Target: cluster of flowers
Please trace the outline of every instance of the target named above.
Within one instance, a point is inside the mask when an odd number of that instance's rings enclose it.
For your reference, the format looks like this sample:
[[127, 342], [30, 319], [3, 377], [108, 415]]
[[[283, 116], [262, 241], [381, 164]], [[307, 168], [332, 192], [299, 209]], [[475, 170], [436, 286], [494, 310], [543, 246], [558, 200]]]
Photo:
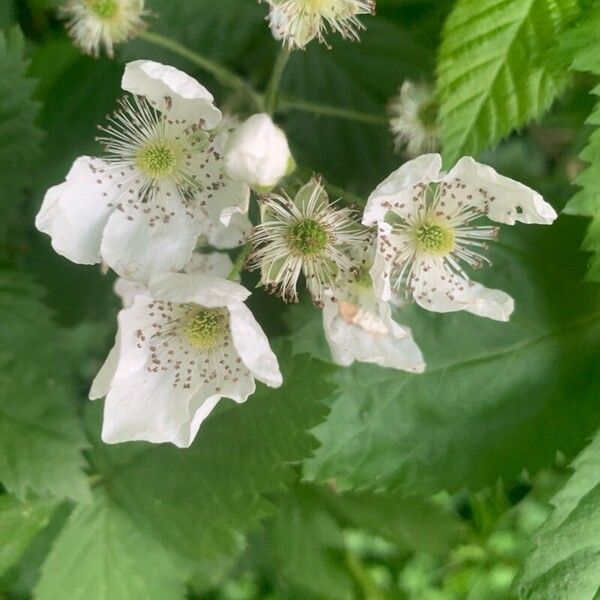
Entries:
[[[321, 177], [316, 175], [289, 196], [291, 184], [274, 193], [275, 186], [296, 168], [284, 132], [265, 114], [255, 114], [242, 123], [233, 118], [224, 119], [207, 88], [176, 68], [149, 61], [127, 63], [121, 85], [127, 94], [101, 131], [104, 158], [79, 157], [63, 183], [48, 190], [35, 222], [39, 230], [49, 234], [55, 251], [80, 265], [104, 263], [119, 275], [115, 288], [123, 301], [115, 344], [92, 386], [90, 398], [106, 397], [103, 438], [108, 443], [143, 440], [189, 446], [204, 420], [223, 396], [242, 403], [255, 391], [255, 378], [274, 388], [283, 383], [278, 363], [265, 334], [244, 303], [250, 292], [238, 282], [240, 270], [224, 252], [202, 252], [207, 245], [219, 250], [248, 245], [247, 268], [260, 270], [262, 286], [288, 301], [298, 301], [298, 283], [302, 275], [314, 303], [322, 309], [324, 331], [334, 362], [344, 366], [359, 361], [416, 373], [424, 371], [426, 364], [409, 328], [395, 321], [394, 310], [412, 300], [427, 310], [444, 313], [462, 310], [504, 322], [514, 310], [513, 300], [507, 293], [472, 282], [464, 269], [490, 263], [484, 251], [497, 234], [497, 223], [552, 223], [557, 214], [538, 193], [465, 156], [445, 173], [439, 154], [423, 154], [405, 163], [371, 192], [362, 214], [329, 198]], [[342, 0], [270, 0], [272, 29], [290, 47], [303, 47], [312, 38], [323, 40], [325, 26], [354, 38], [360, 25], [355, 15], [372, 11], [374, 2]], [[405, 82], [396, 103], [401, 114], [395, 127], [410, 154], [435, 145], [432, 135], [416, 132], [410, 122], [435, 109], [424, 89]], [[113, 8], [144, 10], [141, 0], [71, 0], [71, 30], [77, 36], [84, 20], [72, 7], [82, 7], [95, 15], [98, 34], [89, 49], [96, 53], [101, 42], [111, 51], [116, 31], [110, 29]], [[259, 193], [260, 221], [254, 228], [247, 216], [252, 190]]]

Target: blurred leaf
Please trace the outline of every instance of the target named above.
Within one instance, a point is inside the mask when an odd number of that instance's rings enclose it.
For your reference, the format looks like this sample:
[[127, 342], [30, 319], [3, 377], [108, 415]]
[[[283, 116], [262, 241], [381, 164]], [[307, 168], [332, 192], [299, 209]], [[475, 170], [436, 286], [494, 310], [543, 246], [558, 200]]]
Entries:
[[590, 444], [573, 462], [573, 475], [551, 501], [555, 509], [546, 522], [535, 536], [536, 546], [527, 559], [516, 586], [520, 598], [532, 600], [546, 600], [553, 597], [562, 600], [595, 600], [600, 589], [600, 431]]
[[88, 486], [82, 469], [84, 462], [81, 451], [85, 443], [80, 423], [75, 414], [72, 364], [79, 359], [62, 351], [63, 331], [53, 323], [47, 310], [39, 300], [41, 290], [22, 275], [0, 273], [0, 280], [0, 401], [0, 481], [16, 496], [23, 498], [31, 491], [41, 496], [68, 497], [84, 501], [88, 496]]
[[497, 142], [513, 130], [542, 115], [548, 108], [565, 83], [564, 72], [546, 68], [541, 59], [576, 13], [578, 5], [576, 0], [458, 0], [445, 25], [438, 63], [438, 91], [440, 99], [440, 118], [445, 159], [450, 163], [462, 155], [472, 155]]
[[0, 258], [12, 257], [14, 249], [6, 246], [16, 243], [13, 239], [15, 228], [22, 228], [19, 220], [24, 188], [30, 184], [30, 175], [34, 166], [38, 161], [42, 134], [34, 125], [40, 108], [32, 99], [35, 83], [26, 76], [27, 63], [24, 57], [24, 39], [19, 29], [15, 27], [5, 32], [0, 31], [0, 163], [2, 167], [0, 174], [0, 208], [2, 215], [0, 222]]
[[[312, 102], [384, 117], [387, 102], [406, 77], [421, 77], [431, 66], [431, 52], [420, 45], [412, 35], [385, 19], [377, 18], [367, 20], [368, 29], [361, 35], [360, 44], [332, 39], [333, 49], [329, 50], [318, 44], [308, 45], [306, 52], [293, 52], [282, 83], [283, 93]], [[323, 173], [334, 183], [348, 187], [352, 191], [367, 193], [385, 176], [396, 167], [399, 161], [392, 153], [392, 140], [385, 122], [381, 125], [364, 124], [333, 117], [318, 117], [310, 113], [291, 111], [285, 117], [285, 127], [293, 146], [294, 154], [300, 164]]]
[[[475, 490], [495, 483], [498, 477], [513, 480], [524, 468], [535, 470], [551, 462], [557, 450], [570, 454], [578, 451], [600, 419], [600, 379], [596, 361], [600, 347], [600, 318], [597, 289], [579, 282], [582, 262], [572, 248], [579, 231], [571, 223], [559, 222], [550, 228], [526, 226], [502, 229], [502, 242], [492, 249], [495, 266], [477, 278], [491, 287], [507, 290], [516, 300], [516, 310], [509, 323], [498, 323], [467, 314], [437, 315], [411, 306], [398, 314], [399, 322], [409, 324], [428, 361], [428, 370], [420, 376], [362, 365], [338, 371], [339, 394], [331, 400], [332, 410], [327, 421], [314, 430], [322, 445], [307, 466], [307, 475], [322, 481], [334, 479], [341, 488], [401, 488], [411, 493], [456, 490], [466, 485]], [[296, 321], [295, 336], [307, 342], [316, 337], [301, 330], [321, 327], [317, 313], [312, 324], [304, 313]]]
[[326, 498], [333, 511], [347, 522], [393, 542], [398, 549], [409, 551], [442, 552], [447, 551], [460, 537], [463, 532], [460, 520], [450, 510], [427, 498], [413, 495], [355, 492], [335, 493], [331, 492]]
[[106, 600], [110, 599], [145, 600], [176, 600], [186, 598], [182, 571], [172, 558], [156, 541], [140, 532], [121, 509], [101, 493], [96, 495], [92, 503], [77, 506], [55, 541], [52, 549], [42, 569], [41, 577], [33, 595], [36, 600], [55, 600], [62, 597], [71, 600]]
[[55, 501], [41, 500], [20, 501], [9, 495], [1, 495], [0, 500], [0, 538], [3, 542], [0, 546], [0, 577], [20, 559], [38, 533], [49, 524], [51, 516], [57, 505]]
[[328, 511], [318, 491], [308, 486], [296, 486], [289, 493], [283, 494], [276, 499], [277, 513], [267, 526], [267, 536], [272, 556], [274, 572], [292, 587], [318, 597], [323, 597], [333, 600], [352, 598], [352, 580], [342, 561], [344, 549], [344, 543], [341, 529], [336, 521]]
[[99, 444], [91, 459], [105, 476], [108, 493], [125, 511], [141, 530], [151, 535], [175, 552], [199, 562], [205, 572], [210, 573], [212, 564], [221, 565], [224, 559], [237, 553], [241, 548], [244, 534], [257, 527], [260, 519], [270, 512], [271, 506], [262, 495], [280, 491], [294, 472], [287, 463], [298, 461], [310, 455], [316, 444], [314, 438], [306, 432], [324, 419], [326, 410], [320, 401], [334, 389], [327, 379], [331, 367], [305, 356], [292, 358], [289, 348], [284, 347], [278, 355], [284, 376], [284, 384], [280, 389], [271, 390], [261, 385], [245, 404], [224, 407], [204, 424], [193, 447], [185, 451], [165, 445], [131, 444], [110, 448]]

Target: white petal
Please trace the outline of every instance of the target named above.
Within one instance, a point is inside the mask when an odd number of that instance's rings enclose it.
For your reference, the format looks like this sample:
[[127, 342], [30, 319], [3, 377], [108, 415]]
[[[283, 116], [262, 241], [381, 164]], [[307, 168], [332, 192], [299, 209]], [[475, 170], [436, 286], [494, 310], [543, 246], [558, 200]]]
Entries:
[[242, 181], [255, 188], [272, 188], [286, 174], [291, 157], [287, 139], [284, 132], [274, 124], [270, 116], [264, 113], [260, 113], [251, 116], [229, 136], [225, 149], [224, 158], [227, 174], [234, 180]]
[[424, 258], [416, 260], [413, 282], [413, 295], [417, 303], [428, 310], [445, 313], [464, 310], [477, 315], [500, 321], [507, 321], [514, 309], [514, 300], [507, 294], [500, 290], [486, 288], [482, 285], [465, 279], [446, 270], [442, 258]]
[[197, 274], [165, 273], [154, 276], [149, 283], [150, 292], [153, 298], [179, 303], [185, 303], [192, 302], [207, 307], [230, 307], [244, 301], [250, 295], [249, 291], [238, 283], [210, 275]]
[[140, 210], [132, 215], [116, 210], [111, 216], [105, 229], [101, 247], [101, 254], [106, 261], [119, 275], [128, 279], [147, 280], [156, 272], [181, 270], [189, 260], [197, 242], [200, 225], [199, 220], [189, 216], [179, 201], [178, 194], [173, 190], [169, 198], [165, 195], [168, 188], [164, 183], [162, 195], [156, 202], [165, 208], [165, 217], [151, 224], [149, 216]]
[[[499, 174], [491, 167], [478, 163], [470, 157], [462, 157], [448, 173], [444, 179], [449, 183], [458, 178], [461, 184], [467, 187], [452, 188], [457, 201], [463, 200], [486, 208], [487, 216], [492, 220], [513, 225], [517, 221], [525, 223], [550, 224], [558, 217], [555, 210], [544, 200], [540, 194], [519, 182]], [[467, 200], [467, 195], [472, 197]]]
[[386, 259], [385, 253], [385, 249], [381, 247], [381, 238], [389, 238], [391, 235], [392, 228], [389, 224], [382, 222], [378, 222], [378, 233], [376, 251], [373, 265], [369, 271], [373, 284], [374, 291], [377, 299], [386, 302], [392, 300], [393, 293], [390, 279], [391, 265], [390, 261]]
[[233, 267], [233, 264], [230, 258], [226, 253], [220, 252], [204, 253], [194, 252], [190, 260], [184, 268], [184, 272], [190, 274], [199, 274], [212, 275], [216, 277], [227, 278]]
[[97, 169], [102, 169], [107, 165], [102, 161], [85, 156], [77, 159], [71, 168], [64, 183], [49, 189], [45, 197], [41, 208], [36, 218], [37, 229], [51, 236], [53, 249], [59, 254], [78, 264], [95, 264], [101, 262], [100, 249], [103, 232], [110, 215], [114, 210], [114, 206], [109, 206], [116, 193], [116, 183], [108, 181], [106, 177], [98, 178]]
[[395, 324], [394, 330], [390, 330], [386, 333], [369, 331], [357, 324], [350, 322], [340, 314], [339, 306], [330, 300], [326, 300], [323, 312], [323, 323], [326, 336], [334, 362], [346, 367], [356, 361], [375, 364], [385, 367], [420, 373], [425, 369], [425, 363], [421, 351], [413, 339], [409, 329]]
[[174, 119], [184, 119], [190, 123], [203, 124], [202, 129], [211, 129], [217, 126], [221, 119], [221, 112], [213, 104], [214, 99], [211, 93], [197, 81], [185, 73], [173, 67], [147, 60], [137, 60], [127, 64], [122, 80], [122, 88], [133, 94], [146, 97], [157, 109], [172, 114]]
[[203, 223], [203, 234], [207, 239], [209, 244], [218, 249], [226, 249], [238, 247], [243, 244], [248, 234], [252, 227], [252, 224], [246, 214], [234, 214], [231, 218], [228, 227], [220, 223], [207, 222]]
[[126, 308], [133, 306], [135, 296], [139, 294], [147, 294], [148, 292], [146, 283], [138, 281], [129, 280], [119, 277], [115, 282], [113, 288], [115, 292], [121, 299], [123, 307]]
[[413, 213], [417, 204], [414, 200], [415, 195], [414, 186], [421, 183], [426, 184], [439, 180], [442, 161], [439, 154], [425, 154], [405, 163], [398, 169], [391, 174], [372, 192], [367, 201], [362, 220], [363, 224], [369, 226], [376, 222], [383, 221], [388, 211], [393, 209], [400, 216], [410, 217]]
[[249, 309], [243, 303], [237, 303], [229, 306], [231, 321], [231, 332], [234, 345], [243, 363], [255, 377], [271, 387], [279, 387], [282, 383], [282, 378], [277, 359], [270, 347], [267, 337]]
[[100, 370], [94, 379], [89, 394], [89, 398], [92, 400], [103, 398], [109, 392], [118, 364], [120, 357], [120, 349], [119, 338], [117, 334], [115, 341], [115, 344], [111, 349], [105, 361]]

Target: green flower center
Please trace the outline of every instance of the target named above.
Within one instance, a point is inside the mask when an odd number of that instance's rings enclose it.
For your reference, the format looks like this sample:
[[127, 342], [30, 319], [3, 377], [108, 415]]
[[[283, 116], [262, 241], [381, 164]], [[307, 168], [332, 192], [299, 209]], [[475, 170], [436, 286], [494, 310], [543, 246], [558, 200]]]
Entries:
[[103, 19], [110, 19], [116, 16], [119, 8], [118, 0], [87, 0], [87, 5], [89, 9], [99, 17]]
[[161, 140], [150, 142], [143, 148], [139, 152], [137, 156], [137, 164], [148, 176], [154, 179], [160, 179], [170, 175], [174, 172], [177, 166], [177, 157], [174, 149], [168, 142]]
[[186, 324], [184, 330], [186, 336], [190, 344], [197, 349], [204, 350], [212, 349], [225, 341], [229, 330], [229, 320], [227, 310], [220, 308], [200, 308], [190, 319]]
[[291, 227], [289, 233], [289, 242], [292, 248], [300, 254], [307, 256], [319, 254], [326, 246], [329, 238], [327, 232], [320, 223], [311, 219], [304, 219]]
[[420, 250], [434, 254], [444, 255], [453, 250], [455, 238], [453, 230], [451, 228], [435, 223], [425, 223], [416, 228], [416, 233], [417, 243]]
[[421, 123], [427, 128], [433, 128], [437, 125], [438, 115], [438, 105], [437, 100], [433, 99], [422, 104], [419, 108], [418, 113], [418, 117]]

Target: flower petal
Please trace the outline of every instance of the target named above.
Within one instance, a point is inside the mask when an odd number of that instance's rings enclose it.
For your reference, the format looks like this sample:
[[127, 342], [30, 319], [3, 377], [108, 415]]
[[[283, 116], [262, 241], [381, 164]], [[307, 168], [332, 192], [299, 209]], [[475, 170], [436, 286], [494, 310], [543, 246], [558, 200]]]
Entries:
[[89, 398], [93, 400], [105, 397], [109, 391], [120, 359], [120, 347], [119, 338], [117, 334], [115, 341], [115, 343], [100, 370], [94, 379], [89, 394]]
[[211, 93], [197, 81], [185, 73], [171, 66], [148, 60], [136, 60], [126, 65], [122, 81], [122, 88], [133, 94], [146, 97], [160, 112], [168, 112], [173, 118], [201, 125], [203, 129], [211, 129], [217, 126], [221, 119], [221, 112], [213, 104], [214, 99]]
[[373, 264], [369, 272], [373, 283], [373, 287], [376, 297], [380, 300], [386, 302], [391, 301], [393, 292], [390, 279], [391, 269], [391, 263], [386, 257], [386, 250], [384, 240], [389, 238], [392, 234], [392, 227], [388, 224], [384, 222], [378, 222], [378, 235], [376, 243], [376, 251]]
[[478, 163], [470, 157], [466, 156], [459, 160], [443, 179], [450, 184], [455, 180], [459, 180], [460, 186], [451, 188], [457, 202], [461, 200], [484, 208], [488, 217], [492, 220], [513, 225], [517, 221], [525, 223], [550, 224], [557, 218], [557, 213], [537, 192], [519, 182], [499, 174], [491, 167]]
[[216, 252], [206, 253], [194, 252], [190, 260], [184, 268], [184, 272], [190, 274], [201, 274], [212, 275], [216, 277], [227, 278], [233, 267], [233, 263], [227, 254], [222, 252]]
[[231, 333], [234, 345], [243, 363], [255, 377], [271, 387], [279, 387], [282, 383], [282, 377], [275, 354], [271, 350], [268, 340], [262, 329], [246, 305], [242, 303], [236, 303], [229, 306], [231, 322]]
[[221, 222], [217, 222], [207, 221], [202, 224], [203, 235], [210, 245], [218, 249], [226, 249], [238, 247], [243, 244], [249, 232], [252, 228], [252, 224], [246, 214], [241, 214], [237, 213], [232, 215], [228, 226], [224, 226]]
[[414, 276], [412, 282], [412, 293], [417, 303], [428, 310], [445, 313], [463, 310], [481, 316], [500, 321], [507, 321], [514, 309], [514, 300], [507, 294], [500, 290], [486, 288], [482, 285], [463, 278], [450, 272], [444, 268], [443, 258], [419, 258], [415, 264]]
[[407, 218], [413, 215], [418, 204], [418, 196], [414, 188], [417, 184], [426, 184], [439, 180], [442, 161], [439, 154], [425, 154], [405, 163], [398, 169], [391, 174], [372, 192], [367, 201], [362, 220], [363, 224], [369, 226], [377, 222], [383, 221], [388, 211], [392, 210], [400, 216]]
[[213, 275], [195, 274], [164, 273], [154, 276], [149, 283], [149, 287], [152, 298], [179, 303], [194, 303], [207, 307], [230, 307], [244, 301], [251, 294], [248, 290], [239, 284]]
[[159, 219], [151, 218], [141, 210], [131, 214], [125, 213], [118, 210], [111, 216], [105, 229], [101, 247], [101, 254], [106, 261], [119, 275], [128, 279], [147, 280], [156, 272], [177, 271], [183, 268], [190, 258], [198, 239], [200, 224], [199, 220], [189, 216], [180, 202], [174, 188], [169, 192], [166, 182], [163, 186], [161, 197], [155, 201], [163, 207], [163, 217]]
[[116, 183], [98, 175], [98, 170], [106, 168], [106, 163], [98, 159], [84, 156], [78, 158], [71, 167], [65, 182], [48, 190], [35, 222], [38, 230], [49, 235], [52, 240], [52, 246], [57, 253], [78, 264], [96, 264], [101, 261], [100, 250], [103, 231], [115, 206], [109, 206], [116, 192]]
[[[394, 368], [411, 372], [422, 372], [425, 368], [425, 363], [421, 351], [415, 342], [408, 328], [404, 328], [394, 323], [395, 327], [384, 333], [385, 329], [370, 331], [361, 326], [358, 318], [356, 323], [350, 322], [341, 315], [339, 303], [326, 299], [323, 311], [323, 323], [326, 336], [334, 362], [343, 366], [348, 366], [355, 361], [376, 364], [382, 367]], [[377, 319], [377, 315], [372, 315], [380, 324], [384, 324], [382, 319]]]

